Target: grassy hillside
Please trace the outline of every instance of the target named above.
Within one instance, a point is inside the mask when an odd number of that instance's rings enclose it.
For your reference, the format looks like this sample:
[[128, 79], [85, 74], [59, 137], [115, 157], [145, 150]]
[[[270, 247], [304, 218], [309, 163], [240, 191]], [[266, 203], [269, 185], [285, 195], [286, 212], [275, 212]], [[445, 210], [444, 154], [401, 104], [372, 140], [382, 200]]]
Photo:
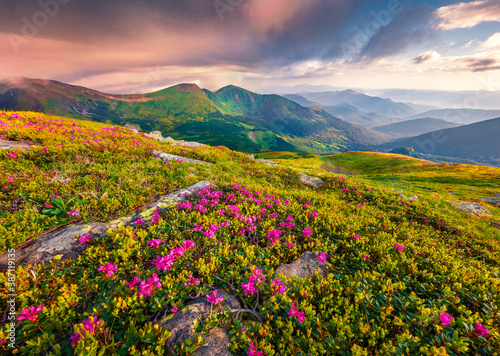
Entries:
[[[2, 139], [26, 140], [40, 144], [29, 151], [12, 150], [0, 152], [0, 181], [2, 250], [17, 247], [40, 232], [71, 222], [105, 220], [132, 212], [158, 196], [205, 179], [216, 185], [189, 198], [190, 203], [173, 206], [160, 214], [154, 224], [115, 228], [102, 237], [90, 236], [89, 246], [76, 261], [54, 261], [33, 267], [16, 266], [16, 311], [39, 307], [29, 319], [16, 321], [16, 343], [18, 354], [168, 355], [165, 344], [171, 333], [157, 323], [184, 309], [192, 298], [223, 290], [235, 296], [249, 312], [219, 312], [217, 305], [195, 328], [200, 335], [217, 325], [227, 325], [232, 355], [248, 354], [251, 347], [268, 355], [314, 354], [329, 355], [418, 354], [422, 355], [497, 354], [500, 347], [499, 309], [500, 301], [500, 233], [482, 220], [436, 207], [437, 197], [411, 203], [384, 189], [388, 183], [369, 178], [343, 176], [318, 169], [314, 164], [339, 164], [354, 171], [359, 158], [359, 174], [371, 159], [380, 160], [367, 169], [372, 175], [385, 168], [391, 177], [423, 162], [382, 155], [351, 153], [339, 156], [296, 155], [289, 152], [283, 162], [290, 166], [271, 167], [222, 146], [187, 148], [160, 143], [124, 128], [33, 113], [1, 113]], [[308, 250], [328, 262], [327, 275], [301, 279], [272, 275], [280, 265], [292, 262]], [[215, 165], [190, 165], [178, 162], [163, 163], [151, 155], [152, 148], [208, 161]], [[322, 177], [325, 185], [315, 190], [299, 182], [298, 170]], [[477, 187], [481, 181], [493, 191], [498, 171], [491, 170], [490, 175], [478, 170]], [[0, 307], [7, 311], [8, 274], [1, 274]], [[178, 347], [176, 355], [191, 355], [201, 342], [197, 338]], [[188, 244], [175, 257], [171, 266], [161, 269], [154, 262]], [[11, 352], [7, 345], [8, 323], [0, 331], [0, 351]], [[264, 276], [251, 293], [245, 286], [258, 271]], [[43, 211], [61, 200], [67, 204], [57, 215]], [[144, 285], [157, 276], [149, 294], [132, 282], [138, 278]], [[95, 317], [96, 327], [84, 330], [88, 320]], [[114, 273], [106, 274], [101, 266], [116, 266]], [[78, 209], [79, 215], [71, 218], [66, 212]], [[477, 323], [489, 331], [480, 335]], [[453, 186], [457, 190], [463, 181], [457, 180]], [[294, 306], [301, 315], [294, 317]], [[160, 240], [156, 248], [151, 241]]]
[[35, 80], [24, 78], [11, 78], [0, 83], [0, 109], [41, 111], [45, 113], [120, 125], [133, 125], [147, 132], [157, 130], [176, 139], [193, 140], [209, 144], [224, 145], [235, 150], [249, 152], [271, 150], [299, 150], [320, 153], [332, 153], [356, 149], [362, 149], [388, 141], [389, 136], [362, 128], [333, 117], [319, 108], [306, 108], [278, 95], [261, 95], [233, 86], [224, 87], [215, 93], [201, 89], [194, 84], [181, 84], [152, 93], [141, 95], [113, 95], [49, 80]]

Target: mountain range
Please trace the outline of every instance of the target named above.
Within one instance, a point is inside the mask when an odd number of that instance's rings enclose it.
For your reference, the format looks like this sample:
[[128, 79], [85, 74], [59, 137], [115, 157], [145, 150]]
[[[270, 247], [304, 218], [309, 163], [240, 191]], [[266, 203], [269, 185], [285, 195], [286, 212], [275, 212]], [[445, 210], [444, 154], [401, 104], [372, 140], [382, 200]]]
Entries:
[[418, 119], [407, 120], [391, 124], [375, 127], [372, 130], [383, 133], [392, 134], [396, 136], [415, 136], [438, 130], [461, 126], [458, 124], [446, 121], [441, 119], [427, 118], [420, 118]]
[[194, 84], [179, 84], [150, 94], [118, 95], [108, 94], [86, 88], [49, 80], [39, 80], [16, 77], [0, 81], [0, 108], [7, 110], [28, 110], [133, 127], [145, 131], [157, 130], [176, 139], [192, 140], [213, 145], [224, 145], [232, 149], [248, 152], [254, 152], [266, 150], [294, 150], [318, 153], [330, 153], [343, 151], [364, 149], [390, 140], [390, 136], [355, 125], [335, 117], [318, 107], [307, 108], [279, 95], [262, 95], [234, 86], [227, 86], [215, 92], [202, 89]]

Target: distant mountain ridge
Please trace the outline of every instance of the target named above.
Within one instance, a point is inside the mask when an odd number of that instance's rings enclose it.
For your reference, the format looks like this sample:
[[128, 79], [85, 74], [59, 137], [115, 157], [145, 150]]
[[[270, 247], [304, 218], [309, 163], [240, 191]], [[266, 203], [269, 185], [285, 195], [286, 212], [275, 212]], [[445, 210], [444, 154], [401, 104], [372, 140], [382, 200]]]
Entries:
[[418, 153], [433, 156], [455, 157], [492, 165], [500, 166], [500, 147], [498, 138], [500, 137], [500, 118], [496, 118], [462, 126], [435, 131], [414, 137], [401, 139], [381, 145], [380, 148], [385, 149], [394, 149], [404, 147], [412, 147]]
[[373, 130], [378, 132], [392, 134], [410, 136], [415, 136], [438, 130], [461, 126], [458, 124], [449, 122], [441, 119], [425, 118], [418, 119], [408, 120], [382, 126], [374, 127]]
[[71, 117], [122, 125], [137, 125], [143, 130], [148, 131], [157, 130], [176, 139], [186, 139], [214, 145], [224, 145], [235, 150], [251, 152], [266, 150], [295, 150], [320, 153], [362, 149], [388, 141], [391, 137], [349, 123], [332, 116], [320, 108], [307, 108], [278, 95], [262, 95], [234, 86], [227, 86], [215, 92], [204, 90], [193, 84], [179, 84], [153, 93], [128, 95], [112, 95], [82, 87], [70, 85], [55, 81], [20, 78], [11, 78], [0, 82], [0, 108], [10, 110], [30, 110]]

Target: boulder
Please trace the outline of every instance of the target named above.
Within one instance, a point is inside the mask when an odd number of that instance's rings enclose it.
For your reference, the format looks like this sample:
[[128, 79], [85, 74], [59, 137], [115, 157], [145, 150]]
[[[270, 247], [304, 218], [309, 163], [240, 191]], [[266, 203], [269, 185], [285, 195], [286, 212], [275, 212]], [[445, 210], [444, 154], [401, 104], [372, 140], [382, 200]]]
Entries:
[[162, 138], [162, 133], [159, 131], [153, 131], [148, 134], [149, 137], [154, 138], [158, 140], [162, 139], [163, 137]]
[[249, 158], [253, 160], [255, 160], [254, 154], [252, 154], [248, 155]]
[[199, 160], [193, 159], [188, 158], [171, 154], [160, 151], [154, 150], [153, 153], [157, 158], [158, 159], [164, 161], [174, 161], [179, 160], [186, 163], [199, 164], [203, 164], [212, 165], [212, 163], [207, 162]]
[[260, 159], [256, 159], [256, 161], [263, 163], [267, 165], [273, 166], [277, 166], [279, 164], [275, 162], [270, 160]]
[[[144, 227], [149, 224], [152, 215], [156, 209], [163, 210], [178, 202], [186, 201], [185, 197], [190, 195], [212, 184], [206, 181], [201, 181], [195, 184], [161, 197], [138, 213], [114, 220], [108, 223], [100, 223], [98, 222], [86, 224], [65, 226], [42, 234], [36, 239], [30, 242], [15, 252], [16, 256], [15, 260], [17, 265], [23, 265], [45, 263], [49, 261], [56, 256], [61, 256], [62, 259], [73, 259], [80, 255], [87, 246], [87, 244], [80, 244], [77, 240], [77, 238], [87, 233], [91, 234], [93, 238], [103, 236], [110, 229], [116, 228], [122, 225], [130, 225], [139, 219], [144, 219]], [[0, 256], [0, 271], [7, 270], [8, 260], [8, 253], [5, 253]]]
[[19, 141], [21, 142], [16, 141], [12, 141], [0, 139], [0, 149], [24, 149], [29, 150], [33, 147], [31, 146], [36, 146], [36, 144], [32, 144], [26, 141]]
[[306, 251], [302, 256], [293, 262], [289, 264], [285, 264], [278, 267], [275, 272], [275, 278], [278, 278], [280, 274], [282, 274], [288, 277], [295, 276], [302, 278], [308, 278], [314, 276], [316, 271], [319, 270], [322, 275], [325, 276], [327, 275], [327, 266], [330, 265], [326, 262], [321, 262], [312, 252]]
[[[81, 244], [77, 241], [77, 237], [90, 233], [93, 238], [104, 235], [108, 228], [108, 224], [102, 223], [88, 223], [90, 224], [73, 225], [62, 227], [42, 234], [36, 239], [31, 241], [21, 248], [16, 250], [15, 255], [15, 259], [16, 265], [31, 265], [48, 262], [56, 256], [61, 256], [62, 260], [76, 258], [87, 246], [87, 244]], [[5, 253], [0, 256], [0, 271], [6, 271], [8, 262], [8, 253]]]
[[151, 204], [147, 206], [142, 210], [139, 213], [116, 219], [108, 223], [110, 229], [118, 228], [122, 224], [126, 226], [130, 225], [139, 219], [144, 220], [144, 226], [149, 225], [151, 217], [156, 209], [162, 211], [176, 203], [186, 201], [185, 197], [194, 194], [197, 190], [201, 190], [209, 186], [214, 186], [209, 182], [205, 181], [201, 181], [186, 188], [181, 189], [161, 197]]
[[411, 201], [417, 201], [419, 200], [418, 196], [414, 195], [412, 197], [411, 195], [408, 199]]
[[479, 216], [490, 215], [490, 211], [479, 204], [475, 203], [471, 203], [459, 202], [461, 201], [457, 202], [461, 205], [456, 206], [456, 210], [463, 211], [471, 215]]
[[494, 205], [500, 206], [500, 198], [479, 198], [482, 200], [490, 203]]
[[175, 145], [187, 147], [202, 147], [207, 145], [201, 143], [195, 142], [178, 142], [176, 141], [171, 143], [174, 145]]
[[[167, 347], [172, 354], [175, 354], [175, 347], [187, 339], [194, 340], [193, 325], [197, 319], [202, 319], [208, 315], [214, 308], [209, 304], [206, 297], [200, 297], [187, 304], [184, 308], [160, 321], [159, 325], [168, 329], [171, 335], [167, 341]], [[206, 335], [202, 334], [202, 337], [206, 344], [196, 350], [196, 355], [212, 356], [232, 355], [228, 352], [230, 338], [226, 330], [219, 328], [213, 328]], [[238, 309], [242, 307], [235, 297], [225, 292], [218, 290], [217, 294], [224, 297], [223, 309]]]
[[306, 175], [307, 174], [300, 173], [299, 176], [301, 182], [307, 185], [311, 186], [315, 188], [319, 188], [323, 186], [324, 184], [323, 180], [317, 177], [314, 177]]
[[165, 138], [160, 138], [159, 141], [162, 142], [166, 142], [171, 143], [176, 141], [173, 138], [169, 137]]

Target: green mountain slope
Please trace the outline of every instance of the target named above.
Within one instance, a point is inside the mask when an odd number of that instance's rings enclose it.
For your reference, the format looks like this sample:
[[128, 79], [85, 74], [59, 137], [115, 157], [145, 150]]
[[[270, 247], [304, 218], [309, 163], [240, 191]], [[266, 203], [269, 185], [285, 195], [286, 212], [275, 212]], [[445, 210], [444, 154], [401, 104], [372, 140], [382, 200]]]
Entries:
[[372, 130], [383, 133], [391, 133], [401, 135], [411, 136], [415, 136], [427, 133], [438, 130], [443, 129], [451, 128], [461, 126], [458, 124], [446, 121], [441, 119], [427, 118], [419, 118], [421, 119], [416, 119], [399, 122], [381, 126], [375, 127]]
[[226, 146], [240, 151], [251, 152], [267, 150], [296, 150], [320, 153], [326, 153], [357, 149], [361, 149], [388, 141], [388, 136], [355, 126], [334, 117], [319, 108], [306, 108], [278, 95], [260, 95], [235, 86], [229, 86], [221, 89], [214, 93], [200, 89], [196, 84], [180, 84], [153, 93], [132, 95], [112, 95], [85, 88], [48, 80], [36, 80], [24, 78], [11, 78], [0, 82], [0, 108], [12, 110], [29, 110], [114, 124], [137, 127], [144, 131], [158, 130], [176, 139], [195, 140], [203, 143]]

